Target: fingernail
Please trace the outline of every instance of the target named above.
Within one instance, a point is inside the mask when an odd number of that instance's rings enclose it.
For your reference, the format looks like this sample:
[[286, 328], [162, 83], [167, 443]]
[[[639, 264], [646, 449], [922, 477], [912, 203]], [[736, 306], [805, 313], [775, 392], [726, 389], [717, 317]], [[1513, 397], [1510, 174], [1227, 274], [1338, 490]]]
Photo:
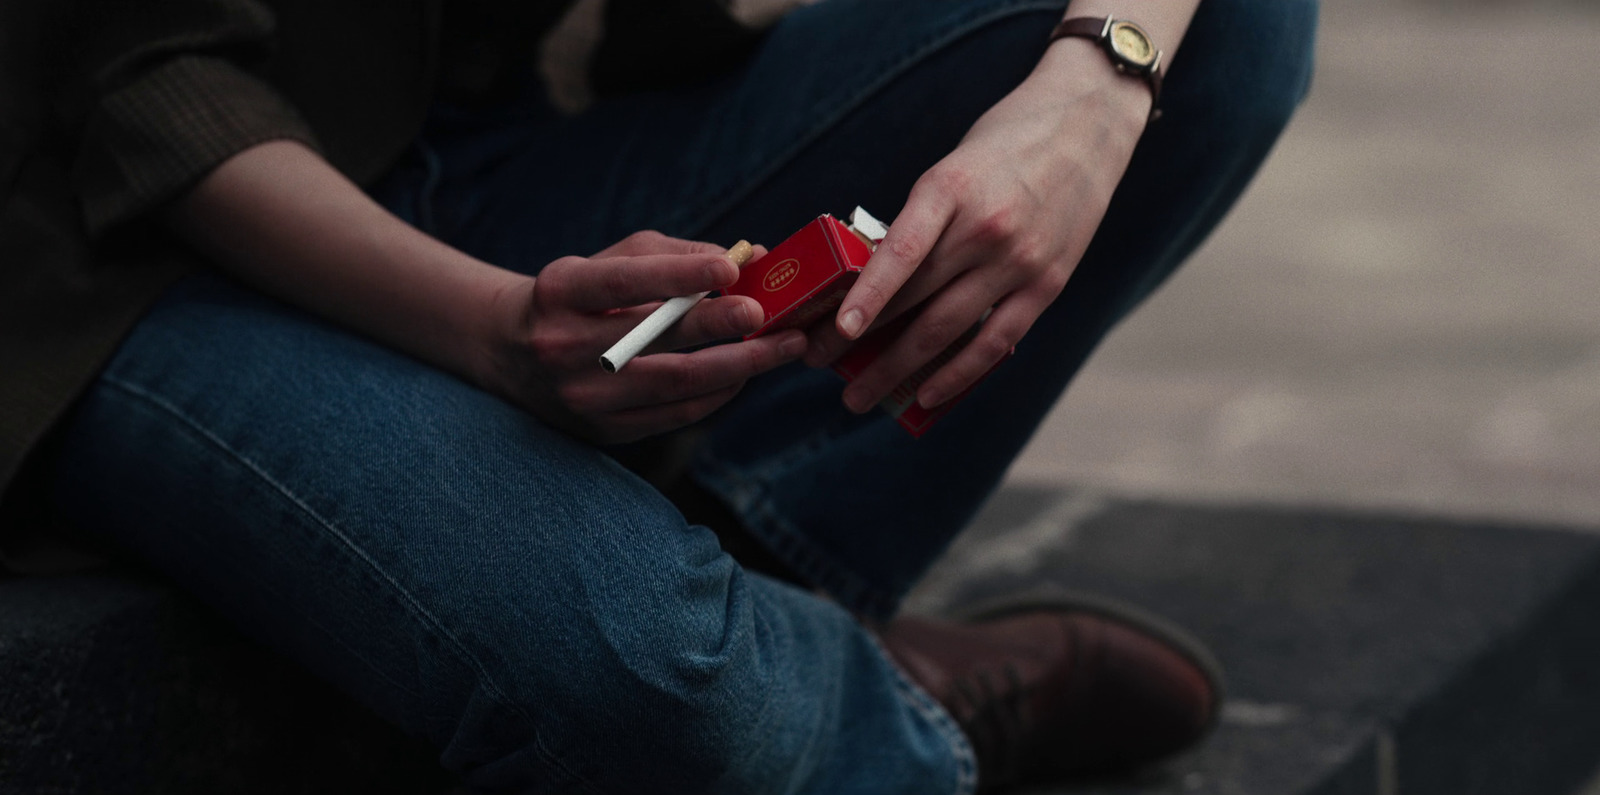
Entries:
[[795, 357], [804, 353], [807, 347], [807, 340], [803, 334], [797, 333], [783, 340], [780, 344], [780, 352], [787, 357]]
[[744, 322], [742, 327], [747, 329], [754, 330], [760, 327], [765, 318], [763, 310], [758, 306], [746, 303], [742, 307], [744, 314]]
[[851, 411], [858, 414], [866, 412], [871, 406], [870, 397], [864, 388], [851, 387], [846, 389], [843, 397], [846, 407]]
[[864, 313], [858, 309], [850, 309], [839, 320], [840, 329], [845, 336], [854, 340], [860, 333], [864, 320]]
[[925, 389], [919, 394], [918, 401], [922, 408], [927, 409], [932, 409], [937, 407], [943, 403], [945, 399], [943, 393], [935, 389]]
[[727, 258], [723, 257], [712, 261], [708, 267], [711, 282], [719, 286], [729, 286], [737, 282], [739, 273], [738, 268], [731, 263]]

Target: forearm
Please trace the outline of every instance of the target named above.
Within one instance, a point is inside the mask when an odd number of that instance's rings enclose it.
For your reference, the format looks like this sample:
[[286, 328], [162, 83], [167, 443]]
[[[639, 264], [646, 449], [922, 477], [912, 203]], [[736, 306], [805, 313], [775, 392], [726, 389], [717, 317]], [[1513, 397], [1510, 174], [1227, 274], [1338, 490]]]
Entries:
[[379, 206], [310, 149], [295, 142], [275, 141], [252, 147], [224, 162], [167, 212], [168, 223], [182, 237], [211, 258], [220, 269], [269, 294], [351, 328], [406, 353], [473, 380], [480, 378], [495, 313], [488, 309], [507, 292], [525, 286], [528, 279], [467, 256], [408, 225]]

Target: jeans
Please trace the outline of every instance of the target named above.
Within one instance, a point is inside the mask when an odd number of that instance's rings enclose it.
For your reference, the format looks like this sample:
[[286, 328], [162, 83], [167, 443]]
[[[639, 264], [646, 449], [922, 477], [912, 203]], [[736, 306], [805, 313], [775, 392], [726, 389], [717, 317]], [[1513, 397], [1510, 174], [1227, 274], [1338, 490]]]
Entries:
[[[859, 617], [884, 618], [978, 508], [1100, 338], [1193, 251], [1242, 191], [1307, 89], [1316, 9], [1312, 0], [1205, 0], [1164, 88], [1164, 118], [1150, 127], [1088, 253], [1062, 294], [1000, 369], [919, 442], [879, 412], [857, 417], [840, 407], [838, 378], [794, 364], [757, 379], [707, 423], [692, 464], [693, 477], [737, 514], [756, 538], [827, 597], [740, 569], [708, 529], [688, 524], [673, 504], [611, 457], [452, 377], [213, 275], [196, 276], [174, 288], [137, 327], [67, 422], [53, 484], [58, 511], [155, 565], [250, 632], [438, 749], [440, 762], [477, 788], [523, 792], [967, 793], [978, 776], [971, 748], [949, 716], [890, 663]], [[605, 101], [577, 118], [556, 115], [536, 90], [494, 108], [437, 107], [415, 147], [371, 192], [396, 213], [470, 254], [529, 273], [563, 254], [593, 252], [639, 228], [725, 243], [742, 237], [774, 244], [824, 210], [843, 214], [856, 204], [893, 218], [916, 177], [954, 146], [974, 118], [1027, 76], [1062, 10], [1061, 0], [830, 0], [794, 11], [748, 61], [708, 84]]]

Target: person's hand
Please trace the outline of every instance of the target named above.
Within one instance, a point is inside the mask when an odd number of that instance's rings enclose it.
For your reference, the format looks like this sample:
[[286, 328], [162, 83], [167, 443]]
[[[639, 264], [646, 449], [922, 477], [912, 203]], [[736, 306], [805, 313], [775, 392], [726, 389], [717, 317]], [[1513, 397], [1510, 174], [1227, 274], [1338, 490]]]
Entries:
[[676, 354], [672, 352], [755, 331], [764, 317], [758, 302], [746, 297], [726, 296], [704, 299], [658, 341], [614, 375], [603, 371], [598, 362], [600, 355], [669, 297], [728, 287], [738, 279], [738, 270], [716, 245], [674, 239], [654, 232], [640, 232], [589, 258], [567, 257], [552, 262], [535, 278], [525, 279], [495, 297], [498, 337], [487, 360], [486, 386], [554, 425], [586, 439], [604, 444], [628, 442], [681, 427], [703, 418], [732, 398], [748, 379], [799, 357], [805, 351], [806, 337], [798, 330]]
[[993, 308], [974, 340], [921, 386], [918, 401], [931, 408], [963, 392], [1009, 352], [1060, 293], [1088, 245], [1125, 170], [1150, 110], [1150, 93], [1140, 82], [1117, 75], [1090, 42], [1070, 40], [1056, 43], [1031, 77], [978, 120], [958, 147], [916, 182], [905, 206], [837, 312], [835, 323], [812, 330], [808, 365], [828, 365], [863, 334], [916, 307], [916, 315], [879, 358], [844, 390], [844, 403], [855, 412], [867, 411], [910, 375], [944, 350]]

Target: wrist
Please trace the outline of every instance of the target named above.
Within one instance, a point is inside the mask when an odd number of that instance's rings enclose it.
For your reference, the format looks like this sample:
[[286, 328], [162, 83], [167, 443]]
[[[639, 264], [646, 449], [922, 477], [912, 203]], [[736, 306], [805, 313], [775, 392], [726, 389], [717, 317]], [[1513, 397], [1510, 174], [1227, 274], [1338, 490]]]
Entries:
[[1149, 122], [1154, 101], [1150, 88], [1141, 78], [1119, 72], [1096, 43], [1087, 39], [1069, 37], [1058, 39], [1051, 43], [1035, 70], [1035, 76], [1049, 86], [1048, 90], [1059, 97], [1073, 97], [1077, 101], [1088, 102], [1095, 113], [1119, 128], [1131, 131], [1137, 137]]
[[526, 348], [525, 343], [531, 334], [530, 323], [536, 277], [492, 267], [494, 272], [482, 287], [480, 307], [464, 316], [474, 325], [462, 339], [467, 347], [463, 352], [467, 375], [473, 383], [491, 393], [507, 396], [515, 363]]

